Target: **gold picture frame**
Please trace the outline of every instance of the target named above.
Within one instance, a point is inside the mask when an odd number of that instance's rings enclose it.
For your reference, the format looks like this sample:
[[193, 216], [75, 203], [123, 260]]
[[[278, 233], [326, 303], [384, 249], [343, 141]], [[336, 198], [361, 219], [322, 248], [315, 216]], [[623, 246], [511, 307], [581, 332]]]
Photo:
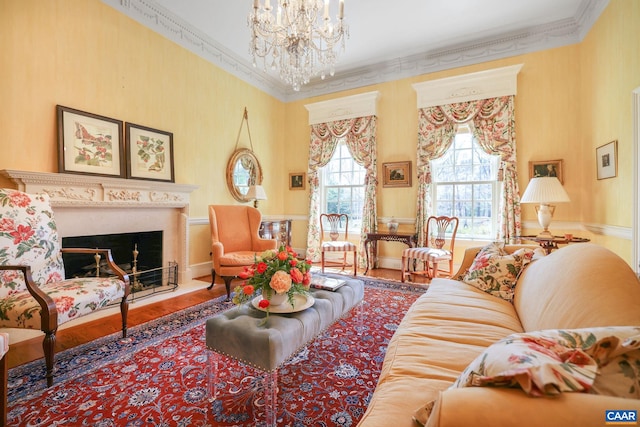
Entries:
[[596, 148], [597, 172], [597, 179], [599, 180], [616, 177], [617, 175], [617, 140], [615, 140]]
[[563, 172], [563, 159], [557, 160], [531, 161], [529, 163], [529, 175], [530, 179], [537, 177], [548, 177], [553, 176], [557, 177], [560, 182], [564, 185]]
[[297, 173], [289, 173], [289, 190], [305, 190], [306, 186], [306, 172], [301, 172]]
[[402, 162], [395, 162], [383, 163], [383, 187], [411, 187], [412, 181], [411, 161], [404, 161]]

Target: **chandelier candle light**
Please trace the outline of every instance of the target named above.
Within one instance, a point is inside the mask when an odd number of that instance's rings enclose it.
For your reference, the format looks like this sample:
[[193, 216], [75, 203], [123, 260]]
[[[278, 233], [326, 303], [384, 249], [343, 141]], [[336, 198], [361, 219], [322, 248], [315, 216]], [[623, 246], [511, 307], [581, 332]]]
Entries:
[[570, 202], [569, 196], [558, 179], [555, 177], [537, 177], [531, 179], [521, 199], [521, 203], [540, 203], [536, 208], [539, 223], [544, 230], [536, 237], [552, 239], [553, 235], [548, 230], [550, 224], [556, 207], [550, 203]]
[[271, 0], [254, 0], [252, 13], [248, 16], [248, 25], [251, 30], [250, 52], [253, 58], [253, 65], [256, 66], [256, 58], [263, 58], [265, 68], [270, 57], [272, 70], [279, 69], [280, 78], [292, 86], [294, 91], [299, 91], [301, 86], [309, 82], [311, 78], [319, 74], [323, 80], [328, 72], [333, 77], [339, 48], [343, 52], [345, 38], [348, 37], [348, 28], [344, 21], [344, 0], [339, 0], [335, 24], [330, 17], [330, 0], [273, 0], [275, 11]]

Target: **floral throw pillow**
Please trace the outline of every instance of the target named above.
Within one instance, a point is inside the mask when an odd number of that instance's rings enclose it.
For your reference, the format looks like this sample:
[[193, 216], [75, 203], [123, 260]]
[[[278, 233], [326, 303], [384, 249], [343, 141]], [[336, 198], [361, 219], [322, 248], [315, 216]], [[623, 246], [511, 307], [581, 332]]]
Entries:
[[507, 254], [503, 249], [493, 243], [484, 248], [478, 253], [469, 269], [462, 279], [463, 282], [482, 290], [492, 295], [503, 299], [512, 303], [514, 296], [514, 289], [519, 275], [525, 266], [530, 263], [536, 252], [532, 249], [526, 248], [519, 249], [511, 254]]
[[549, 330], [510, 335], [489, 347], [466, 368], [451, 387], [484, 386], [518, 387], [531, 396], [555, 395], [564, 392], [588, 392], [628, 398], [640, 398], [640, 327], [601, 327], [594, 328], [567, 330]]

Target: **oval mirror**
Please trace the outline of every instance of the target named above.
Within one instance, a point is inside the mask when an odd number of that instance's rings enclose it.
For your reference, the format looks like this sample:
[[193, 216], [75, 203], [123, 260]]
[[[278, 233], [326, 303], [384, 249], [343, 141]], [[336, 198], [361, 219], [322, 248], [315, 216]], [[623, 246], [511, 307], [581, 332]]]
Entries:
[[262, 185], [262, 172], [261, 167], [254, 153], [250, 149], [243, 148], [235, 151], [232, 155], [227, 165], [226, 177], [228, 188], [232, 195], [237, 201], [244, 202], [250, 201], [246, 196], [250, 185]]

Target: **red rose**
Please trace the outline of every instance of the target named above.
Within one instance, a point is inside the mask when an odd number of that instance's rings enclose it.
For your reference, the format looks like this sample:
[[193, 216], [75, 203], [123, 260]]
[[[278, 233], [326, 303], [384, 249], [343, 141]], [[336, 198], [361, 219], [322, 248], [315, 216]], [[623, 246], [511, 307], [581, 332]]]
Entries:
[[292, 267], [295, 267], [296, 266], [298, 262], [297, 259], [293, 258], [295, 259], [291, 259], [290, 262], [289, 262]]
[[306, 286], [310, 285], [311, 281], [311, 272], [308, 271], [304, 273], [302, 284]]
[[265, 262], [261, 262], [257, 264], [257, 268], [255, 269], [259, 272], [257, 273], [264, 273], [267, 269], [268, 267], [266, 263]]
[[263, 299], [259, 301], [259, 307], [264, 309], [268, 307], [270, 304], [269, 300]]
[[243, 288], [243, 293], [248, 296], [253, 295], [254, 291], [254, 287], [251, 285], [245, 285]]
[[280, 251], [277, 256], [279, 260], [283, 261], [287, 260], [289, 256], [287, 252], [285, 251]]
[[303, 281], [303, 275], [301, 271], [297, 268], [296, 269], [295, 267], [290, 270], [290, 274], [293, 281], [293, 282], [298, 283], [302, 283]]
[[254, 272], [253, 269], [246, 267], [245, 266], [245, 270], [239, 273], [238, 276], [240, 278], [244, 280], [245, 280], [254, 276]]

